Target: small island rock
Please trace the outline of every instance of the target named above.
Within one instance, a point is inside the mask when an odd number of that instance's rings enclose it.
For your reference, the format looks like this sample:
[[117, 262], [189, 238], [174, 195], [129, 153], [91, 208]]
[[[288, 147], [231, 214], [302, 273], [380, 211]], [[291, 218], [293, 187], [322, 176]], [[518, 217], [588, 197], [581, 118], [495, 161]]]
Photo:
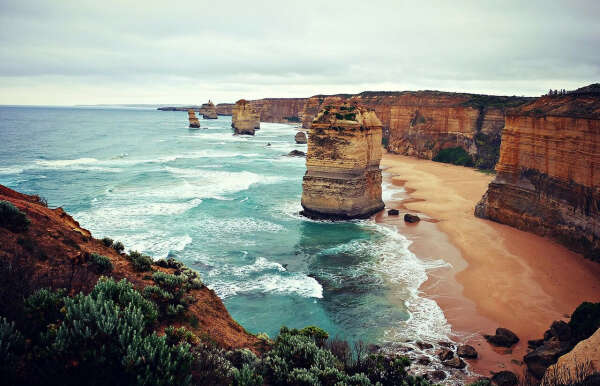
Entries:
[[307, 137], [305, 133], [303, 132], [298, 132], [295, 136], [295, 142], [298, 144], [306, 144], [307, 142]]

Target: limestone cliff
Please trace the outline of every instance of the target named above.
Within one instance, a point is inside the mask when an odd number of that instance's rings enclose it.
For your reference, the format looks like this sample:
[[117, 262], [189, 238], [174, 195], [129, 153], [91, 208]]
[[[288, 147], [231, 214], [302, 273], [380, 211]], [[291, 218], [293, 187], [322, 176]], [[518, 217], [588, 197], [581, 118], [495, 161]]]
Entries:
[[232, 116], [232, 111], [235, 104], [231, 103], [220, 103], [216, 105], [216, 110], [218, 115]]
[[486, 169], [493, 168], [498, 158], [501, 131], [504, 126], [504, 108], [524, 103], [532, 98], [493, 96], [433, 91], [407, 92], [365, 92], [354, 95], [343, 94], [328, 96], [320, 95], [309, 98], [301, 114], [304, 128], [309, 128], [317, 111], [324, 105], [344, 101], [355, 102], [374, 110], [382, 122], [384, 137], [388, 150], [392, 152], [429, 159], [433, 158], [441, 149], [453, 147], [462, 147], [471, 155], [477, 167]]
[[200, 124], [198, 119], [193, 109], [189, 109], [188, 111], [189, 127], [192, 128], [200, 128]]
[[255, 131], [260, 128], [260, 116], [251, 106], [246, 100], [242, 99], [237, 101], [232, 111], [232, 128], [234, 128], [235, 134], [243, 134], [254, 135]]
[[477, 216], [487, 218], [525, 230], [556, 239], [575, 251], [583, 253], [591, 259], [600, 261], [600, 92], [575, 92], [566, 95], [546, 96], [520, 107], [507, 111], [506, 126], [503, 131], [499, 162], [496, 167], [497, 175], [474, 212]]
[[202, 105], [200, 109], [200, 113], [203, 114], [203, 118], [206, 119], [217, 119], [218, 117], [216, 108], [214, 104], [209, 99], [209, 102]]
[[582, 372], [582, 366], [591, 366], [590, 371], [600, 371], [600, 328], [590, 337], [580, 342], [569, 352], [559, 358], [557, 363], [549, 367], [544, 376], [541, 384], [547, 386], [561, 384], [558, 381], [562, 379], [575, 379], [582, 381], [580, 373]]
[[286, 123], [291, 123], [300, 122], [299, 114], [303, 109], [308, 98], [265, 98], [263, 99], [249, 101], [250, 105], [260, 114], [260, 121], [263, 122]]
[[308, 137], [307, 168], [303, 181], [302, 205], [304, 209], [303, 214], [309, 217], [334, 219], [365, 218], [382, 209], [384, 205], [381, 196], [381, 171], [379, 167], [381, 156], [381, 123], [374, 111], [352, 104], [326, 105], [316, 117], [312, 123]]

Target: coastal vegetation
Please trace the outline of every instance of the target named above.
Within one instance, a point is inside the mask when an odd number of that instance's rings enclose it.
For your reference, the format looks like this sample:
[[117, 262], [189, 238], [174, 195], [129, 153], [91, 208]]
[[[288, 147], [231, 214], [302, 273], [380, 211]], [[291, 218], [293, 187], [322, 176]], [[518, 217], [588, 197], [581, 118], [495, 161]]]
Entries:
[[470, 167], [474, 165], [472, 157], [461, 147], [454, 147], [450, 148], [442, 149], [437, 155], [433, 157], [433, 161], [445, 163], [450, 163], [455, 165], [466, 166]]

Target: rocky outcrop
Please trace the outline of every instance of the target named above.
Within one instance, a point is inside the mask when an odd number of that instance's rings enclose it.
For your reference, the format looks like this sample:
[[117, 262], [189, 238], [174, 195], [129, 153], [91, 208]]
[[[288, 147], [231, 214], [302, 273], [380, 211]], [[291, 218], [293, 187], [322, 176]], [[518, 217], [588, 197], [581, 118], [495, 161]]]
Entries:
[[470, 154], [477, 168], [492, 169], [498, 159], [501, 131], [504, 126], [504, 110], [508, 107], [523, 104], [533, 98], [494, 96], [471, 94], [430, 91], [406, 92], [365, 92], [355, 95], [344, 94], [329, 96], [320, 95], [309, 98], [302, 113], [303, 128], [309, 128], [313, 117], [320, 108], [329, 104], [344, 101], [355, 102], [373, 109], [382, 122], [385, 141], [390, 152], [431, 159], [443, 148], [461, 147]]
[[[66, 288], [68, 293], [90, 292], [101, 275], [109, 276], [118, 281], [125, 278], [139, 291], [155, 283], [150, 279], [152, 272], [143, 275], [134, 268], [127, 255], [118, 252], [101, 241], [92, 237], [88, 230], [81, 228], [80, 224], [61, 208], [52, 209], [47, 207], [45, 202], [37, 196], [26, 195], [0, 185], [0, 201], [8, 201], [26, 215], [29, 222], [27, 230], [16, 233], [0, 225], [0, 265], [11, 265], [18, 272], [23, 269], [23, 274], [19, 278], [21, 288], [12, 288], [17, 292], [24, 288], [35, 289], [41, 287]], [[255, 351], [262, 345], [261, 341], [233, 320], [219, 297], [206, 286], [186, 292], [190, 304], [185, 316], [176, 324], [184, 326], [199, 336], [204, 336], [225, 349], [248, 348]], [[98, 273], [91, 257], [93, 253], [108, 257], [113, 267], [110, 272]], [[3, 297], [0, 301], [0, 308], [4, 313], [6, 302], [14, 301], [8, 293], [2, 292]], [[165, 268], [153, 262], [150, 270], [173, 273], [175, 269]], [[2, 281], [1, 288], [5, 291], [7, 283]], [[156, 331], [164, 329], [165, 325], [158, 325]]]
[[260, 120], [259, 115], [246, 100], [242, 99], [237, 101], [232, 111], [232, 127], [234, 130], [235, 134], [241, 134], [254, 135], [255, 131], [260, 128]]
[[200, 113], [203, 114], [203, 119], [217, 119], [218, 117], [216, 108], [214, 104], [209, 99], [209, 102], [202, 105], [200, 109]]
[[192, 128], [200, 128], [200, 124], [198, 118], [197, 118], [195, 113], [194, 110], [190, 109], [189, 111], [188, 109], [189, 127]]
[[321, 110], [312, 123], [308, 137], [307, 170], [303, 179], [302, 207], [304, 215], [314, 218], [339, 219], [365, 218], [385, 207], [381, 197], [381, 171], [379, 167], [381, 156], [381, 123], [374, 111], [352, 104], [339, 104], [326, 107]]
[[483, 335], [486, 340], [491, 344], [496, 346], [505, 347], [510, 347], [517, 343], [519, 339], [516, 334], [509, 330], [505, 328], [497, 328], [495, 334], [496, 335]]
[[561, 356], [556, 363], [551, 366], [546, 370], [542, 381], [542, 385], [552, 385], [559, 384], [558, 380], [569, 380], [581, 381], [584, 379], [577, 379], [582, 375], [586, 376], [590, 374], [581, 374], [582, 370], [589, 368], [589, 371], [600, 371], [600, 328], [590, 337], [580, 342], [569, 352]]
[[497, 175], [475, 210], [476, 216], [489, 219], [557, 240], [573, 250], [584, 254], [593, 260], [600, 261], [600, 91], [544, 97], [521, 107], [507, 111], [506, 126], [503, 131], [500, 159], [496, 167]]
[[295, 142], [298, 144], [306, 144], [307, 142], [307, 137], [305, 133], [303, 132], [298, 132], [295, 136]]
[[284, 123], [300, 123], [299, 115], [302, 111], [307, 100], [307, 98], [265, 98], [263, 99], [249, 101], [250, 105], [259, 113], [261, 122]]

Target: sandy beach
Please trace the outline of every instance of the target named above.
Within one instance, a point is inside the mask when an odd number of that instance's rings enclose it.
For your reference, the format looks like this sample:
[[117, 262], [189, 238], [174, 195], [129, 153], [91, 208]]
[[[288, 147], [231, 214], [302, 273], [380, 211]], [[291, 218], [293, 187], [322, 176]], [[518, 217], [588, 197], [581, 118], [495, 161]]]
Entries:
[[[468, 168], [385, 153], [382, 163], [387, 181], [405, 188], [406, 193], [386, 202], [386, 209], [401, 208], [401, 216], [387, 216], [386, 212], [377, 215], [377, 221], [394, 224], [412, 241], [411, 250], [422, 259], [442, 259], [449, 263], [448, 267], [429, 272], [429, 279], [421, 288], [424, 294], [438, 302], [452, 328], [455, 340], [473, 345], [480, 353], [480, 359], [470, 361], [471, 369], [482, 375], [490, 375], [490, 371], [512, 370], [518, 374], [522, 372], [522, 357], [527, 351], [527, 340], [540, 338], [553, 320], [567, 320], [567, 316], [583, 301], [600, 301], [600, 266], [548, 239], [490, 221], [477, 218], [473, 215], [475, 205], [480, 200], [493, 176]], [[482, 338], [481, 333], [492, 333], [498, 327], [508, 327], [520, 337], [520, 342], [511, 349], [494, 349]], [[405, 224], [402, 218], [406, 212], [420, 214], [424, 220], [416, 224]]]

